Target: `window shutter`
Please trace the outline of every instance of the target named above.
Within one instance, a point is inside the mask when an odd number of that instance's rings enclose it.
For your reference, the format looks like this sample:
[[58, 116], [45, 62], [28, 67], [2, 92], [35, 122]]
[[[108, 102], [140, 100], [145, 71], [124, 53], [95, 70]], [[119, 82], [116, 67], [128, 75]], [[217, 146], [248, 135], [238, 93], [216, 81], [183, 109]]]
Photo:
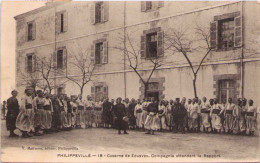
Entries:
[[28, 32], [28, 28], [29, 24], [27, 22], [25, 33], [25, 41], [29, 41], [29, 40], [28, 37], [29, 39], [28, 35], [29, 33]]
[[217, 44], [218, 40], [217, 42], [218, 36], [217, 38], [218, 32], [218, 23], [219, 22], [215, 21], [211, 23], [210, 26], [210, 44], [212, 49], [217, 49]]
[[234, 34], [235, 32], [234, 39], [234, 47], [241, 47], [242, 45], [242, 25], [241, 16], [237, 17], [236, 16], [234, 20], [235, 26], [234, 30], [235, 28]]
[[164, 33], [162, 32], [157, 32], [157, 40], [158, 38], [157, 45], [157, 56], [159, 57], [164, 55], [163, 39]]
[[103, 21], [105, 22], [109, 20], [109, 2], [107, 1], [102, 2], [105, 4], [103, 5], [104, 7], [103, 6], [104, 12], [103, 13], [104, 17]]
[[66, 69], [67, 67], [67, 50], [65, 47], [63, 50], [63, 69]]
[[28, 72], [28, 56], [26, 56], [25, 59], [25, 72]]
[[97, 3], [93, 2], [90, 7], [90, 18], [91, 24], [95, 24], [95, 6], [96, 4]]
[[68, 30], [68, 13], [66, 10], [63, 14], [64, 16], [64, 27], [63, 28], [64, 32], [67, 32]]
[[158, 8], [164, 7], [164, 1], [158, 1]]
[[145, 58], [146, 52], [146, 35], [142, 35], [144, 36], [141, 36], [141, 49], [140, 54], [141, 52], [141, 58]]
[[57, 67], [57, 50], [53, 55], [53, 66], [55, 70]]
[[102, 59], [102, 63], [108, 63], [108, 43], [109, 42], [105, 41], [103, 43], [103, 52]]
[[90, 58], [92, 63], [93, 62], [95, 65], [95, 44], [91, 45], [91, 53]]
[[108, 87], [109, 86], [105, 85], [103, 87], [103, 97], [106, 97], [107, 99], [108, 95]]
[[141, 1], [141, 12], [145, 12], [146, 10], [146, 1]]
[[91, 96], [94, 101], [95, 98], [95, 86], [91, 86]]
[[56, 14], [56, 19], [55, 17], [56, 21], [55, 21], [56, 23], [55, 28], [56, 26], [55, 30], [56, 28], [56, 34], [59, 34], [61, 30], [61, 13], [59, 12], [57, 13]]
[[37, 66], [36, 59], [36, 55], [34, 53], [32, 56], [32, 72], [35, 72], [37, 67], [35, 66]]
[[34, 20], [32, 23], [33, 28], [32, 26], [32, 40], [35, 40], [36, 38], [36, 22]]

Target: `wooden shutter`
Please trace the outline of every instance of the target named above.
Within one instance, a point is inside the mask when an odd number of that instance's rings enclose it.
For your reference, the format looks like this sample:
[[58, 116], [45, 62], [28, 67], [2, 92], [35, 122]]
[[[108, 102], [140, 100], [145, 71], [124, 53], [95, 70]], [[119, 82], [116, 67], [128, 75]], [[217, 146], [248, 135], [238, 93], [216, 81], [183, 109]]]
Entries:
[[95, 24], [95, 6], [96, 4], [97, 3], [93, 2], [90, 7], [90, 18], [91, 24]]
[[164, 1], [158, 1], [158, 8], [164, 7]]
[[145, 12], [146, 10], [146, 1], [141, 1], [141, 12]]
[[28, 36], [29, 32], [28, 34], [28, 30], [29, 26], [28, 28], [29, 24], [30, 23], [27, 23], [26, 27], [25, 30], [26, 28], [25, 33], [25, 41], [29, 41]]
[[157, 32], [157, 40], [158, 38], [157, 43], [157, 56], [159, 57], [164, 55], [164, 51], [163, 40], [164, 36], [163, 38], [164, 34], [161, 30], [161, 32]]
[[55, 70], [57, 67], [57, 50], [53, 55], [53, 66]]
[[32, 54], [32, 72], [35, 72], [37, 67], [36, 56], [35, 54]]
[[108, 43], [109, 42], [105, 41], [103, 43], [103, 50], [102, 59], [102, 63], [108, 63]]
[[95, 86], [91, 86], [91, 96], [94, 101], [95, 99]]
[[32, 23], [32, 40], [35, 40], [36, 38], [36, 22], [34, 20]]
[[28, 72], [28, 56], [26, 54], [25, 61], [25, 72]]
[[64, 12], [63, 13], [63, 20], [64, 24], [63, 22], [64, 27], [63, 25], [63, 31], [66, 32], [68, 31], [68, 12], [66, 11]]
[[104, 5], [103, 9], [104, 17], [103, 21], [105, 22], [109, 20], [109, 2], [107, 1], [102, 2], [104, 3], [103, 7]]
[[242, 23], [241, 16], [237, 17], [235, 17], [234, 20], [235, 26], [234, 31], [235, 29], [234, 34], [234, 47], [241, 47], [242, 45]]
[[103, 97], [106, 97], [107, 99], [108, 95], [108, 87], [109, 86], [105, 85], [103, 87]]
[[142, 35], [144, 36], [141, 36], [141, 49], [140, 54], [141, 52], [141, 58], [145, 58], [146, 54], [146, 35]]
[[65, 47], [63, 50], [63, 69], [66, 69], [67, 67], [67, 50]]
[[210, 26], [210, 44], [212, 49], [217, 49], [217, 45], [218, 41], [217, 38], [218, 40], [217, 34], [218, 36], [218, 23], [219, 22], [215, 21], [211, 23]]
[[56, 33], [57, 34], [59, 34], [61, 30], [61, 13], [59, 12], [57, 13], [56, 14], [56, 18], [55, 16], [56, 21], [55, 19], [56, 25], [55, 24], [56, 29], [55, 27]]
[[92, 63], [95, 64], [95, 44], [94, 44], [92, 45], [91, 46], [91, 53], [90, 58]]

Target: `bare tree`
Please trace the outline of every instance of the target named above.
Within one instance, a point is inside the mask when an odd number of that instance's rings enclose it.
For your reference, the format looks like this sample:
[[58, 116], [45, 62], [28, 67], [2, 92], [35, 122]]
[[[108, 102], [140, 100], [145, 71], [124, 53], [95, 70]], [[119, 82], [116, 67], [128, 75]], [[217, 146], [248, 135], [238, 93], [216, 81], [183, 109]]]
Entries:
[[[174, 28], [169, 29], [167, 34], [165, 34], [165, 42], [171, 51], [171, 54], [176, 55], [176, 53], [181, 53], [189, 65], [193, 75], [193, 82], [194, 96], [197, 97], [197, 95], [196, 82], [198, 73], [202, 65], [206, 58], [210, 53], [212, 49], [210, 45], [210, 31], [208, 28], [204, 28], [197, 25], [197, 26], [193, 31], [195, 32], [191, 33], [190, 33], [186, 30], [180, 30], [172, 29]], [[197, 61], [195, 65], [191, 60], [192, 54], [203, 54], [202, 57], [198, 63]]]
[[[147, 47], [147, 52], [143, 56], [141, 47], [140, 42], [138, 42], [133, 38], [137, 36], [132, 35], [130, 36], [127, 31], [124, 38], [117, 38], [121, 43], [125, 41], [125, 46], [117, 46], [109, 47], [115, 49], [116, 49], [121, 52], [121, 54], [125, 55], [125, 60], [127, 63], [128, 67], [132, 69], [136, 74], [139, 78], [144, 86], [144, 96], [147, 97], [147, 92], [149, 84], [150, 81], [155, 71], [162, 67], [162, 66], [167, 64], [166, 59], [163, 55], [165, 50], [161, 49], [160, 54], [159, 56], [157, 51], [156, 53], [158, 54], [151, 56], [145, 55], [151, 53]], [[146, 76], [144, 72], [144, 71], [147, 71]], [[147, 70], [143, 70], [144, 67]]]
[[77, 52], [69, 51], [68, 52], [71, 57], [71, 61], [67, 63], [69, 64], [71, 69], [76, 70], [74, 71], [78, 73], [78, 75], [66, 75], [66, 78], [75, 83], [80, 89], [80, 94], [82, 95], [85, 87], [87, 83], [89, 83], [92, 79], [93, 74], [95, 69], [95, 64], [92, 59], [90, 54], [89, 50], [84, 50], [79, 46], [78, 45]]

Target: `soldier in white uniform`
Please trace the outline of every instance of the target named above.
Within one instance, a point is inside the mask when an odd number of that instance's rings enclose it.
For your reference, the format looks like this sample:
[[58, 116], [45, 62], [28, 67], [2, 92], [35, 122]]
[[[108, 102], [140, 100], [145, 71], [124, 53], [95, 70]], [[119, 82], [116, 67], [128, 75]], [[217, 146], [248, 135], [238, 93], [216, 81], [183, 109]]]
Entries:
[[225, 119], [224, 124], [225, 132], [230, 133], [228, 134], [233, 133], [233, 121], [234, 121], [233, 117], [233, 113], [235, 106], [236, 105], [232, 102], [232, 98], [230, 98], [229, 97], [228, 102], [225, 107], [224, 114]]

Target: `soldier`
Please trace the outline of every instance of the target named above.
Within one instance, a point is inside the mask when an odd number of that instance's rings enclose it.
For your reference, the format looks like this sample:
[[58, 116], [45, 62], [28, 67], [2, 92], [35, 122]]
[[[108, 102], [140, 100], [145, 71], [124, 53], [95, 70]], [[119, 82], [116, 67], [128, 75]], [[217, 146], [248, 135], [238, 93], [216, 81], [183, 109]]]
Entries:
[[198, 114], [199, 106], [197, 102], [197, 100], [195, 97], [192, 101], [191, 108], [190, 106], [189, 113], [189, 127], [192, 133], [193, 131], [196, 132], [198, 131]]
[[20, 111], [17, 117], [16, 122], [16, 126], [22, 133], [22, 137], [25, 138], [31, 137], [32, 136], [28, 133], [31, 131], [34, 131], [34, 117], [35, 119], [33, 107], [32, 105], [33, 103], [32, 95], [33, 91], [31, 87], [26, 87], [25, 91], [25, 95], [21, 100]]
[[176, 134], [179, 130], [184, 134], [185, 132], [185, 127], [184, 129], [185, 123], [185, 119], [187, 112], [184, 105], [180, 103], [180, 98], [176, 98], [175, 103], [172, 107], [172, 111], [173, 119], [175, 125], [174, 132], [176, 132]]
[[140, 98], [139, 100], [138, 98], [137, 103], [135, 107], [134, 115], [136, 119], [136, 125], [137, 129], [141, 129], [142, 127], [142, 106]]
[[233, 133], [236, 134], [240, 134], [239, 123], [239, 119], [241, 112], [241, 105], [242, 101], [239, 97], [238, 102], [238, 103], [239, 104], [235, 105], [233, 112], [233, 125], [232, 123], [233, 129]]
[[66, 110], [65, 112], [66, 107], [64, 103], [64, 96], [62, 95], [60, 95], [57, 100], [58, 104], [57, 102], [60, 112], [60, 127], [58, 127], [62, 130], [65, 130], [67, 128], [66, 115]]
[[44, 111], [45, 109], [44, 116], [44, 124], [45, 132], [46, 134], [51, 133], [50, 129], [51, 129], [52, 120], [53, 108], [52, 102], [48, 93], [46, 93], [45, 96], [45, 100], [43, 105]]
[[143, 101], [142, 106], [142, 110], [143, 108], [142, 113], [142, 121], [143, 127], [142, 127], [144, 130], [144, 126], [148, 113], [148, 111], [147, 111], [149, 103], [148, 98], [145, 98]]
[[113, 113], [115, 117], [115, 123], [117, 124], [118, 130], [118, 134], [121, 134], [121, 130], [125, 131], [124, 132], [124, 134], [129, 134], [126, 132], [127, 126], [127, 125], [125, 121], [122, 119], [126, 116], [126, 112], [125, 105], [121, 103], [122, 99], [122, 98], [119, 97], [117, 100], [117, 104], [115, 105], [115, 109]]
[[60, 110], [58, 101], [57, 96], [58, 95], [54, 94], [52, 100], [53, 109], [52, 122], [52, 131], [57, 132], [59, 132], [60, 126]]
[[165, 102], [163, 99], [160, 103], [159, 107], [158, 108], [158, 114], [160, 122], [160, 131], [166, 130], [167, 126], [166, 125], [166, 118], [165, 114], [166, 116], [166, 111]]
[[72, 99], [70, 103], [72, 110], [72, 128], [76, 127], [77, 112], [77, 108], [76, 97], [72, 97]]
[[224, 120], [225, 132], [227, 132], [229, 134], [233, 133], [233, 113], [235, 106], [236, 105], [232, 102], [232, 98], [230, 98], [229, 97], [228, 102], [225, 107], [224, 113], [225, 121]]
[[159, 128], [160, 130], [160, 122], [157, 114], [158, 112], [158, 105], [153, 97], [151, 99], [151, 103], [148, 105], [147, 110], [148, 113], [144, 126], [147, 131], [146, 134], [150, 134], [154, 135], [154, 131], [158, 130]]
[[212, 109], [210, 113], [211, 120], [212, 122], [212, 126], [215, 133], [218, 133], [216, 132], [220, 133], [221, 131], [222, 126], [220, 114], [224, 111], [223, 110], [221, 106], [221, 105], [218, 104], [218, 99], [215, 98], [214, 101], [214, 106], [213, 104]]
[[37, 95], [33, 100], [33, 108], [35, 112], [35, 136], [41, 136], [42, 134], [42, 130], [45, 130], [44, 116], [46, 111], [44, 109], [44, 105], [45, 99], [43, 95], [43, 92], [41, 90], [37, 90]]
[[106, 98], [103, 104], [103, 116], [102, 114], [103, 118], [104, 126], [105, 128], [109, 128], [110, 120], [110, 116], [112, 108], [112, 106], [111, 101], [110, 103], [108, 98]]
[[8, 111], [7, 109], [6, 124], [7, 130], [11, 132], [10, 133], [9, 137], [16, 137], [19, 136], [15, 134], [14, 131], [16, 129], [16, 125], [15, 125], [17, 117], [19, 113], [19, 105], [18, 101], [16, 97], [17, 97], [18, 93], [16, 90], [14, 90], [10, 93], [12, 94], [12, 98], [11, 96], [7, 101], [7, 105]]
[[251, 136], [249, 135], [253, 136], [254, 134], [254, 132], [256, 128], [257, 111], [257, 108], [254, 106], [253, 105], [254, 102], [251, 98], [248, 103], [250, 105], [247, 107], [246, 114], [246, 120], [248, 135]]
[[245, 135], [246, 133], [246, 126], [247, 128], [246, 123], [246, 114], [247, 106], [246, 108], [247, 103], [247, 99], [244, 98], [242, 101], [241, 106], [240, 116], [239, 119], [240, 133], [240, 134]]
[[82, 95], [78, 95], [78, 98], [76, 102], [77, 104], [77, 108], [78, 106], [77, 111], [77, 116], [76, 127], [79, 128], [83, 128], [81, 127], [85, 124], [84, 121], [85, 120], [84, 113], [84, 109], [85, 111], [84, 106], [84, 104], [82, 100]]
[[91, 96], [90, 97], [88, 94], [87, 99], [84, 103], [85, 107], [85, 128], [89, 128], [92, 127], [91, 118], [91, 113], [93, 106], [94, 105], [92, 101]]
[[128, 108], [127, 114], [129, 119], [129, 127], [130, 129], [134, 129], [136, 128], [136, 124], [135, 111], [135, 107], [137, 104], [134, 98], [132, 98]]
[[209, 118], [210, 108], [210, 104], [207, 103], [207, 99], [208, 98], [204, 97], [202, 98], [202, 102], [200, 106], [201, 108], [201, 124], [203, 128], [203, 132], [209, 132], [208, 129], [210, 126]]
[[67, 125], [68, 129], [72, 129], [72, 108], [71, 103], [70, 105], [71, 99], [70, 98], [66, 96], [67, 110], [67, 118], [66, 116], [67, 120]]

